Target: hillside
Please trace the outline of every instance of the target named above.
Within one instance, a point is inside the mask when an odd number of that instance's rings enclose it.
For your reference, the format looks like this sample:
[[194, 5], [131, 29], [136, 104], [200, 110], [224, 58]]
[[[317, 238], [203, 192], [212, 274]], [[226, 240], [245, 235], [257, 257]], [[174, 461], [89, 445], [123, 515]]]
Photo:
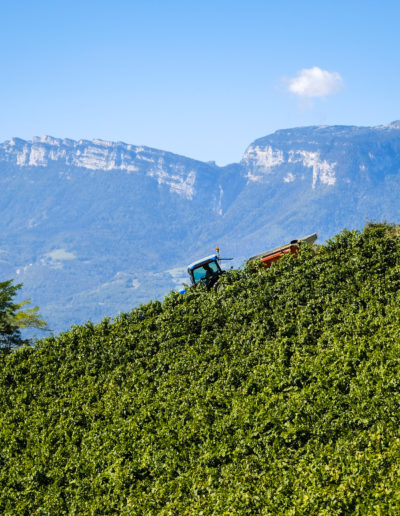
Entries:
[[0, 279], [13, 279], [24, 284], [24, 295], [41, 307], [41, 312], [54, 332], [65, 330], [71, 325], [118, 314], [151, 299], [161, 299], [172, 288], [180, 288], [182, 281], [187, 279], [185, 267], [193, 261], [211, 253], [217, 244], [226, 256], [233, 256], [239, 265], [248, 257], [291, 240], [317, 231], [321, 242], [345, 227], [361, 229], [367, 220], [390, 220], [400, 223], [400, 122], [375, 127], [329, 126], [304, 127], [281, 130], [256, 140], [247, 147], [240, 162], [222, 167], [212, 162], [202, 162], [161, 150], [119, 142], [75, 140], [44, 137], [25, 141], [17, 138], [0, 144], [0, 214], [2, 239], [0, 245]]
[[225, 274], [217, 293], [193, 288], [184, 296], [171, 292], [163, 302], [151, 302], [110, 321], [74, 327], [71, 331], [39, 342], [36, 349], [24, 348], [2, 357], [0, 377], [0, 513], [5, 514], [137, 514], [293, 514], [398, 514], [400, 510], [400, 242], [397, 226], [370, 224], [362, 232], [344, 231], [317, 249], [303, 248], [298, 259], [289, 256], [266, 272], [253, 264]]

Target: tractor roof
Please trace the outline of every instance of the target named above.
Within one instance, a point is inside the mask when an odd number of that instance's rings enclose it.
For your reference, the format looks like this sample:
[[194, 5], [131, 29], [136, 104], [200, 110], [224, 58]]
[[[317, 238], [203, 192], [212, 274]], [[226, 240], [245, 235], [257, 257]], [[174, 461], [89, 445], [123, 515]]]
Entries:
[[204, 264], [208, 263], [212, 261], [216, 261], [217, 259], [217, 255], [214, 254], [196, 261], [188, 265], [188, 270], [192, 270]]

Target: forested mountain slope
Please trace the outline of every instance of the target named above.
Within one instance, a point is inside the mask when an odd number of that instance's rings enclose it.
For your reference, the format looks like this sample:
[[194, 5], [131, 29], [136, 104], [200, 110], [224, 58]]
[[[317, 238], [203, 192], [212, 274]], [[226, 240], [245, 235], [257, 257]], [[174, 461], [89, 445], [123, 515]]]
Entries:
[[172, 292], [163, 302], [151, 302], [117, 318], [83, 326], [38, 343], [36, 348], [20, 349], [1, 357], [0, 382], [0, 512], [4, 514], [297, 514], [398, 514], [400, 510], [400, 240], [397, 226], [370, 224], [363, 232], [345, 231], [315, 250], [304, 246], [298, 258], [289, 255], [266, 272], [254, 264], [225, 274], [217, 293], [193, 288], [184, 296]]
[[321, 242], [346, 227], [361, 229], [367, 220], [389, 220], [400, 223], [400, 122], [377, 127], [329, 126], [305, 127], [281, 130], [256, 140], [247, 147], [240, 162], [222, 167], [212, 162], [202, 162], [161, 150], [118, 142], [74, 140], [45, 137], [25, 141], [17, 138], [0, 144], [0, 280], [14, 279], [24, 284], [23, 295], [33, 300], [54, 332], [67, 329], [70, 325], [116, 315], [150, 299], [161, 299], [172, 288], [181, 288], [182, 281], [187, 281], [186, 266], [195, 260], [210, 254], [218, 244], [225, 256], [233, 256], [239, 265], [247, 257], [317, 231]]

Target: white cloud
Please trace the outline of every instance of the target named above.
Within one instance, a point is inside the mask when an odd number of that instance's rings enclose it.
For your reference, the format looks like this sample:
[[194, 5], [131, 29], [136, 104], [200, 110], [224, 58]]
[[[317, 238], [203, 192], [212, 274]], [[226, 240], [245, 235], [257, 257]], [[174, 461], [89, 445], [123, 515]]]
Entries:
[[55, 250], [45, 255], [47, 258], [53, 261], [58, 261], [71, 260], [76, 259], [76, 255], [73, 253], [69, 252], [64, 249], [55, 249]]
[[309, 69], [303, 69], [299, 71], [297, 76], [288, 80], [288, 87], [289, 91], [303, 97], [309, 98], [318, 97], [323, 97], [337, 92], [343, 85], [343, 80], [338, 72], [329, 72], [318, 67], [314, 67]]

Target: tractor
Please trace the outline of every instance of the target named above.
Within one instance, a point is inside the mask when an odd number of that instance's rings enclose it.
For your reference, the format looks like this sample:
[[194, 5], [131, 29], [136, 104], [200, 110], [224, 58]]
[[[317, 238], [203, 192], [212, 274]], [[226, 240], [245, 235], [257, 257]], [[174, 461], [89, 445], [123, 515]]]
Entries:
[[[219, 277], [225, 272], [220, 266], [220, 262], [226, 260], [231, 260], [234, 258], [220, 258], [219, 247], [216, 247], [216, 254], [203, 258], [194, 262], [187, 267], [187, 270], [190, 278], [191, 286], [196, 286], [200, 284], [205, 285], [207, 289], [217, 289]], [[304, 243], [312, 245], [317, 238], [317, 232], [308, 236], [295, 240], [293, 240], [289, 243], [251, 257], [248, 261], [256, 260], [260, 260], [265, 268], [269, 268], [272, 264], [276, 262], [286, 254], [291, 254], [297, 256], [300, 245]], [[185, 288], [179, 292], [185, 293]]]
[[194, 262], [187, 267], [192, 287], [201, 284], [205, 285], [207, 289], [216, 288], [219, 278], [225, 271], [220, 267], [220, 261], [231, 260], [234, 258], [220, 258], [219, 248], [217, 246], [215, 254]]

